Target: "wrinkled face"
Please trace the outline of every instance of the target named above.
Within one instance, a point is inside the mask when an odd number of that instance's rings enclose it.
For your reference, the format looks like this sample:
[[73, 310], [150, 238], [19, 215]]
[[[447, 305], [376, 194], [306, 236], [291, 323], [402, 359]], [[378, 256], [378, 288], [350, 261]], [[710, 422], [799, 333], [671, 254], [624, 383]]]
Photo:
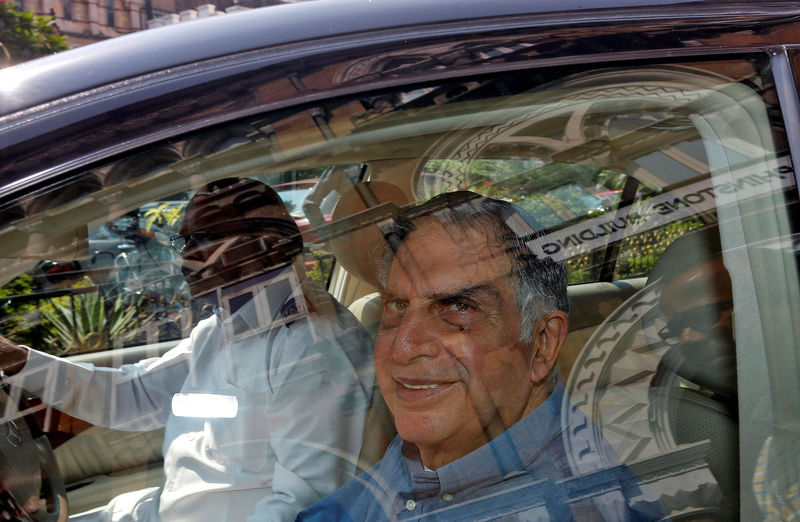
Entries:
[[[384, 314], [375, 348], [376, 368], [380, 388], [393, 415], [400, 435], [419, 448], [426, 467], [439, 467], [476, 449], [517, 421], [532, 408], [530, 404], [534, 389], [530, 372], [532, 348], [519, 340], [520, 316], [508, 275], [512, 264], [496, 242], [475, 231], [452, 235], [429, 217], [417, 222], [418, 228], [408, 236], [394, 258], [387, 284], [382, 291]], [[431, 454], [444, 456], [433, 461], [425, 456]]]
[[733, 324], [732, 289], [730, 277], [720, 258], [716, 258], [687, 271], [665, 285], [660, 300], [660, 306], [674, 335], [678, 336], [681, 352], [696, 373], [695, 381], [717, 392], [729, 395], [736, 390], [736, 360]]

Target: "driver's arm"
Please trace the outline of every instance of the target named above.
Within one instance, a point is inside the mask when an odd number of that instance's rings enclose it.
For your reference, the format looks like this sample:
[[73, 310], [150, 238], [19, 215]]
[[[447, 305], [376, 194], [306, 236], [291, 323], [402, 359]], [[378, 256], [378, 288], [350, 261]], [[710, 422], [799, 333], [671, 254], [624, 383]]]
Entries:
[[16, 374], [23, 369], [28, 357], [28, 350], [24, 347], [17, 345], [5, 337], [0, 334], [0, 371], [6, 376], [11, 376]]
[[161, 357], [144, 360], [134, 364], [123, 365], [120, 369], [96, 367], [91, 364], [75, 363], [41, 352], [16, 345], [4, 337], [0, 341], [0, 354], [5, 377], [4, 381], [35, 394], [46, 404], [72, 416], [99, 426], [131, 431], [144, 431], [162, 427], [168, 415], [172, 396], [184, 380], [188, 370], [189, 338], [185, 340]]

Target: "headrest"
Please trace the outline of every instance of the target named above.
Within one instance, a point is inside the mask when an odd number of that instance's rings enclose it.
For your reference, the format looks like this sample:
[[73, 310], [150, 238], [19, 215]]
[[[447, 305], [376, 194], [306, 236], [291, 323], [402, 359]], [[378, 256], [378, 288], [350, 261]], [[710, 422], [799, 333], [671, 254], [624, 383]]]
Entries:
[[690, 231], [677, 239], [669, 245], [658, 259], [648, 275], [647, 284], [650, 284], [660, 279], [670, 279], [684, 272], [689, 269], [700, 265], [720, 255], [722, 251], [719, 233], [719, 227], [716, 223]]
[[399, 186], [381, 181], [369, 181], [357, 184], [342, 195], [333, 213], [331, 232], [329, 243], [338, 261], [348, 272], [377, 287], [377, 264], [383, 250], [384, 238], [377, 226], [378, 221], [397, 216], [402, 208], [412, 201]]

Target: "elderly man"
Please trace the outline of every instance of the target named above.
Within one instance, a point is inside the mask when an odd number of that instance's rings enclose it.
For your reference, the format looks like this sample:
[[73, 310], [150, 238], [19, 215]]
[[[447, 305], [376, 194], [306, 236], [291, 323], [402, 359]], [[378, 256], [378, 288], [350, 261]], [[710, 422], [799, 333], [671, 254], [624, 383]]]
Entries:
[[571, 428], [592, 429], [587, 419], [579, 414], [562, 415], [564, 389], [554, 364], [569, 329], [565, 265], [549, 258], [538, 258], [526, 245], [539, 235], [512, 204], [464, 192], [441, 195], [401, 215], [386, 236], [390, 246], [381, 291], [385, 311], [374, 351], [379, 386], [399, 431], [380, 462], [330, 496], [300, 514], [299, 520], [493, 519], [534, 520], [592, 519], [625, 520], [662, 516], [656, 508], [649, 515], [633, 511], [629, 499], [642, 495], [628, 469], [621, 466], [605, 466], [599, 459], [583, 458], [577, 468], [570, 464], [562, 435]]
[[215, 181], [199, 189], [187, 207], [180, 235], [171, 239], [183, 258], [183, 270], [194, 297], [211, 304], [215, 314], [199, 323], [188, 338], [162, 356], [113, 369], [74, 364], [33, 350], [18, 347], [3, 339], [0, 350], [9, 382], [31, 390], [52, 406], [97, 425], [132, 431], [166, 428], [163, 445], [164, 477], [161, 487], [127, 493], [114, 498], [109, 505], [78, 517], [82, 520], [171, 520], [192, 521], [279, 520], [293, 519], [298, 511], [330, 493], [354, 475], [366, 407], [370, 398], [372, 382], [370, 339], [351, 314], [325, 292], [315, 288], [304, 276], [300, 233], [275, 191], [255, 180], [233, 178]]

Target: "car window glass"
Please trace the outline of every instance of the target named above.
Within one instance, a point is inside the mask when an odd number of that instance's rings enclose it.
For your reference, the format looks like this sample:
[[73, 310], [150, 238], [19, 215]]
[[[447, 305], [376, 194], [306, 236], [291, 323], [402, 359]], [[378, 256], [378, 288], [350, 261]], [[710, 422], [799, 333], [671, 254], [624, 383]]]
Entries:
[[[494, 75], [339, 98], [295, 110], [271, 113], [180, 136], [82, 171], [52, 189], [35, 193], [19, 204], [25, 211], [1, 210], [14, 217], [1, 231], [2, 332], [16, 341], [62, 356], [108, 351], [96, 364], [116, 364], [135, 355], [157, 356], [183, 339], [220, 303], [201, 302], [189, 293], [171, 239], [179, 234], [188, 199], [206, 183], [232, 176], [258, 180], [276, 189], [302, 236], [305, 269], [312, 280], [353, 311], [374, 338], [381, 315], [362, 305], [377, 298], [382, 225], [437, 194], [467, 190], [513, 203], [530, 215], [536, 232], [527, 243], [533, 254], [566, 262], [571, 303], [570, 331], [557, 363], [573, 403], [597, 428], [566, 435], [570, 464], [580, 470], [584, 454], [601, 454], [609, 463], [618, 458], [631, 467], [671, 514], [711, 512], [723, 519], [755, 508], [764, 490], [752, 485], [758, 466], [775, 467], [770, 448], [784, 445], [800, 414], [800, 407], [771, 386], [797, 388], [798, 268], [792, 239], [797, 232], [796, 185], [767, 59], [759, 56], [710, 61], [560, 68]], [[694, 270], [716, 283], [685, 288], [678, 283]], [[383, 113], [365, 115], [378, 97], [387, 104]], [[127, 487], [112, 480], [104, 502]], [[687, 332], [705, 336], [689, 348]], [[75, 485], [89, 478], [76, 471], [69, 478]], [[76, 485], [76, 502], [89, 502]], [[228, 297], [233, 308], [245, 297]], [[159, 461], [158, 448], [145, 459]], [[265, 299], [270, 310], [282, 305]], [[376, 460], [386, 447], [365, 460]]]

